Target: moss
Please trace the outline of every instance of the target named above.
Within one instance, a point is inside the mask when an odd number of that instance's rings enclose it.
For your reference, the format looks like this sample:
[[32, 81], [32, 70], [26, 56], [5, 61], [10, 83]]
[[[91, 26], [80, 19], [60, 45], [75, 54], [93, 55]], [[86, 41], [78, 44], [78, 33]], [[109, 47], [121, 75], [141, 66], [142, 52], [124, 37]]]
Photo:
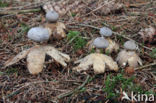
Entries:
[[1, 0], [0, 1], [0, 6], [1, 8], [9, 6], [9, 4], [8, 3]]
[[[69, 31], [69, 33], [67, 35], [67, 40], [71, 43], [69, 44], [72, 44], [74, 51], [77, 51], [78, 49], [82, 49], [86, 44], [87, 43], [85, 39], [80, 36], [80, 32], [76, 31]], [[71, 41], [72, 42], [70, 42], [70, 41]]]
[[150, 55], [152, 58], [156, 58], [156, 48], [154, 48], [150, 54]]
[[116, 98], [120, 96], [120, 92], [118, 92], [114, 91], [117, 90], [121, 91], [120, 90], [121, 87], [123, 89], [121, 90], [127, 92], [131, 92], [133, 91], [135, 93], [152, 94], [150, 93], [154, 94], [150, 91], [147, 91], [143, 90], [143, 88], [139, 85], [135, 84], [134, 81], [135, 77], [133, 76], [128, 78], [124, 77], [125, 76], [121, 73], [119, 73], [119, 74], [115, 76], [109, 75], [107, 77], [105, 81], [105, 88], [104, 86], [103, 90], [106, 94], [107, 95], [107, 99], [111, 99]]

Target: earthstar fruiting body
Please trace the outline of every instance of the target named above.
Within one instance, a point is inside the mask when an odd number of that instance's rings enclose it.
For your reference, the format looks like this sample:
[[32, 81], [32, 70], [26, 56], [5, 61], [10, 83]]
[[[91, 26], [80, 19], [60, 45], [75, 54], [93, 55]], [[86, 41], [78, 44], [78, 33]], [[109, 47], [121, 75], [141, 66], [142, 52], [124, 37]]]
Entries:
[[59, 16], [59, 14], [55, 11], [48, 11], [46, 14], [46, 20], [49, 22], [56, 22], [58, 20]]
[[33, 74], [37, 74], [41, 72], [43, 68], [45, 59], [45, 55], [46, 56], [44, 51], [42, 47], [41, 49], [40, 46], [37, 46], [35, 47], [31, 50], [30, 51], [27, 56], [27, 67], [30, 73]]
[[119, 66], [125, 67], [127, 64], [131, 67], [135, 67], [133, 68], [138, 67], [138, 65], [142, 65], [142, 61], [139, 56], [134, 52], [136, 51], [129, 51], [124, 50], [120, 51], [116, 59], [116, 61], [121, 65]]
[[104, 48], [105, 49], [105, 53], [106, 52], [112, 53], [113, 51], [116, 52], [119, 50], [119, 46], [116, 42], [111, 40], [112, 39], [107, 38], [109, 39], [104, 39], [104, 37], [97, 37], [97, 38], [92, 40], [87, 43], [87, 45], [90, 51], [91, 50], [94, 48]]
[[60, 22], [55, 22], [57, 23], [47, 23], [43, 26], [48, 29], [49, 29], [50, 32], [51, 30], [51, 34], [52, 38], [58, 39], [62, 39], [66, 37], [66, 32], [65, 34], [66, 27], [64, 23]]
[[4, 65], [5, 68], [18, 62], [22, 59], [26, 57], [31, 49], [27, 49], [25, 50], [24, 50], [16, 55], [16, 56], [6, 61]]
[[138, 48], [138, 46], [134, 41], [130, 40], [131, 41], [126, 41], [124, 44], [124, 48], [128, 50], [137, 50]]
[[105, 37], [98, 37], [93, 41], [93, 45], [97, 48], [107, 48], [109, 46], [109, 42], [105, 39], [103, 38]]
[[43, 25], [45, 26], [41, 27], [34, 27], [29, 30], [27, 34], [28, 38], [36, 42], [43, 42], [48, 41], [51, 37], [57, 39], [61, 39], [66, 37], [66, 35], [65, 31], [66, 27], [64, 23], [60, 22], [55, 22], [57, 23], [47, 23]]
[[51, 33], [50, 33], [49, 29], [41, 27], [34, 27], [30, 29], [27, 34], [28, 38], [34, 41], [38, 42], [42, 42], [47, 41], [50, 37]]
[[104, 27], [100, 28], [100, 32], [99, 30], [100, 35], [106, 37], [110, 37], [112, 34], [112, 30], [106, 27]]
[[111, 35], [112, 37], [112, 32], [113, 34], [112, 30], [107, 27], [103, 27], [99, 29], [101, 30], [99, 32], [102, 37], [108, 37], [106, 39], [109, 43], [108, 47], [105, 49], [105, 52], [113, 53], [111, 52], [114, 52], [112, 51], [117, 52], [119, 48], [119, 45], [114, 41], [109, 38]]
[[138, 49], [138, 45], [134, 43], [136, 42], [133, 41], [126, 41], [124, 44], [124, 48], [127, 50], [124, 50], [120, 51], [117, 57], [117, 59], [116, 59], [119, 64], [123, 67], [125, 67], [127, 64], [131, 67], [135, 67], [133, 68], [140, 66], [138, 65], [142, 65], [142, 61], [139, 56], [138, 56], [134, 50], [137, 50]]
[[118, 71], [119, 68], [118, 67], [117, 63], [113, 61], [114, 60], [110, 57], [106, 55], [98, 53], [93, 53], [85, 57], [84, 58], [77, 61], [74, 63], [80, 63], [79, 65], [73, 68], [73, 70], [76, 70], [78, 72], [85, 71], [89, 69], [89, 66], [93, 66], [94, 73], [97, 74], [104, 73], [106, 68], [107, 68], [114, 71]]
[[27, 67], [30, 73], [32, 74], [36, 74], [40, 73], [43, 69], [44, 64], [45, 60], [45, 58], [46, 54], [52, 57], [55, 61], [59, 63], [63, 66], [65, 67], [68, 65], [65, 63], [70, 61], [70, 57], [66, 54], [62, 53], [53, 47], [51, 46], [35, 46], [31, 48], [23, 51], [17, 55], [13, 58], [12, 58], [7, 61], [6, 60], [5, 67], [7, 67], [16, 63], [20, 60], [27, 57]]
[[109, 42], [109, 46], [105, 49], [105, 52], [110, 52], [108, 53], [117, 52], [119, 49], [119, 45], [114, 41], [108, 38], [107, 41]]
[[156, 34], [156, 28], [155, 28], [151, 26], [147, 27], [149, 28], [141, 29], [138, 34], [140, 35], [144, 42], [149, 41], [147, 42], [152, 43], [156, 42], [156, 36], [155, 38]]

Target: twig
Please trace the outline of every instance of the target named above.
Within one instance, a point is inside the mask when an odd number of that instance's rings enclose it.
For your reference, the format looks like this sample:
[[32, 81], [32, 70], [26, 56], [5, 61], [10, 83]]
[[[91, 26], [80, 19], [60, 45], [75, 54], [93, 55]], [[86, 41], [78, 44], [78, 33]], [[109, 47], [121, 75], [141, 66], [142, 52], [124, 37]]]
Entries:
[[152, 72], [149, 73], [154, 77], [154, 79], [156, 82], [156, 75]]
[[155, 2], [154, 1], [152, 2], [140, 3], [130, 4], [129, 7], [139, 7], [144, 5], [148, 5], [152, 3], [154, 4]]
[[76, 24], [76, 25], [88, 27], [93, 28], [99, 30], [101, 29], [99, 28], [91, 25], [85, 24]]
[[[36, 8], [38, 9], [34, 9], [20, 10], [12, 10], [8, 11], [0, 12], [0, 15], [8, 15], [18, 14], [32, 12], [37, 12], [41, 10], [40, 8]], [[4, 16], [2, 16], [2, 17], [3, 17]]]
[[49, 81], [36, 81], [38, 82], [33, 82], [27, 83], [21, 87], [19, 88], [15, 91], [6, 96], [5, 99], [9, 98], [15, 95], [20, 93], [21, 89], [33, 84], [42, 83], [51, 82]]
[[71, 95], [82, 88], [88, 83], [90, 76], [88, 75], [86, 79], [83, 83], [83, 84], [78, 87], [72, 91], [70, 91], [66, 93], [59, 95], [58, 98], [60, 99]]
[[[13, 7], [8, 7], [0, 8], [0, 11], [7, 11], [8, 9], [11, 10], [17, 10], [26, 9], [24, 8], [28, 9], [29, 8], [30, 9], [39, 7], [45, 3], [49, 1], [49, 0], [45, 0], [43, 1], [39, 1], [31, 3], [30, 2], [27, 4], [21, 6]], [[52, 1], [53, 1], [55, 0], [50, 0]]]
[[3, 103], [7, 103], [5, 101], [4, 92], [5, 91], [1, 90], [2, 98], [3, 99]]
[[144, 69], [144, 68], [156, 65], [156, 62], [146, 65], [136, 68], [134, 69], [137, 70]]
[[[126, 35], [119, 34], [121, 33], [115, 32], [113, 31], [114, 34], [122, 37], [128, 40], [133, 40], [134, 42], [134, 40], [130, 38], [125, 36]], [[93, 28], [99, 30], [100, 28], [90, 25], [86, 24], [76, 24], [76, 25], [88, 27]], [[151, 51], [152, 51], [152, 49], [142, 45], [142, 44], [139, 43], [135, 41], [136, 43], [142, 47]], [[103, 23], [107, 26], [111, 26], [109, 25], [105, 23]]]
[[[83, 16], [81, 17], [84, 17], [88, 15], [97, 11], [103, 7], [107, 5], [107, 3], [105, 3], [100, 6], [96, 8], [90, 12], [86, 14]], [[113, 2], [113, 0], [109, 2], [109, 3]]]

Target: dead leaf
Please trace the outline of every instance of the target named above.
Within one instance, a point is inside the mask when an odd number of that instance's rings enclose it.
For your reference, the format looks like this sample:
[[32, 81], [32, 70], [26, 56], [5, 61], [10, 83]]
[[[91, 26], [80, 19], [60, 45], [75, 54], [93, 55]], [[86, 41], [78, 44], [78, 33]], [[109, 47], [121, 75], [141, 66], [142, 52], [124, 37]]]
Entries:
[[125, 70], [126, 73], [129, 74], [133, 74], [135, 72], [134, 67], [126, 67]]
[[76, 67], [74, 67], [73, 70], [75, 70], [79, 72], [88, 70], [89, 68], [89, 66], [93, 66], [94, 72], [96, 74], [104, 73], [105, 72], [105, 68], [107, 68], [111, 70], [118, 71], [119, 67], [118, 69], [118, 66], [116, 62], [114, 62], [112, 58], [106, 55], [98, 53], [93, 53], [89, 55], [84, 58], [77, 61], [74, 63], [81, 63]]
[[80, 55], [84, 54], [84, 51], [81, 49], [80, 49], [76, 51], [76, 54], [80, 56]]

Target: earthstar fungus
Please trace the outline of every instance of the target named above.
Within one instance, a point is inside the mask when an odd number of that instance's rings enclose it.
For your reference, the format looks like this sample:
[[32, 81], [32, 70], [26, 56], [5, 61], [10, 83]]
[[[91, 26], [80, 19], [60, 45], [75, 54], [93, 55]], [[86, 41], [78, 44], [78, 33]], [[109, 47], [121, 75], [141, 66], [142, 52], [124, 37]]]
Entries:
[[139, 49], [138, 48], [137, 43], [136, 45], [134, 41], [128, 41], [124, 43], [124, 47], [125, 49], [120, 51], [116, 59], [116, 60], [120, 65], [120, 66], [124, 67], [128, 64], [130, 67], [134, 67], [135, 68], [139, 66], [140, 65], [142, 65], [142, 61], [138, 55], [136, 54], [135, 50]]
[[73, 68], [73, 70], [77, 71], [78, 72], [85, 71], [89, 69], [90, 67], [88, 66], [93, 66], [93, 69], [95, 74], [99, 74], [104, 73], [106, 68], [114, 71], [118, 71], [118, 68], [119, 70], [117, 63], [115, 61], [114, 62], [112, 58], [106, 55], [98, 53], [93, 53], [75, 62], [75, 64], [80, 63], [79, 65]]
[[42, 46], [38, 45], [36, 46], [35, 46], [29, 49], [23, 51], [18, 54], [14, 57], [5, 62], [4, 66], [7, 67], [12, 65], [20, 61], [21, 59], [26, 58], [27, 58], [27, 67], [30, 73], [33, 74], [39, 74], [43, 69], [44, 64], [46, 55], [48, 55], [52, 57], [52, 59], [53, 59], [57, 62], [61, 64], [61, 65], [65, 67], [68, 65], [65, 63], [70, 61], [70, 59], [69, 55], [63, 53], [59, 51], [53, 47], [48, 45], [49, 46]]

